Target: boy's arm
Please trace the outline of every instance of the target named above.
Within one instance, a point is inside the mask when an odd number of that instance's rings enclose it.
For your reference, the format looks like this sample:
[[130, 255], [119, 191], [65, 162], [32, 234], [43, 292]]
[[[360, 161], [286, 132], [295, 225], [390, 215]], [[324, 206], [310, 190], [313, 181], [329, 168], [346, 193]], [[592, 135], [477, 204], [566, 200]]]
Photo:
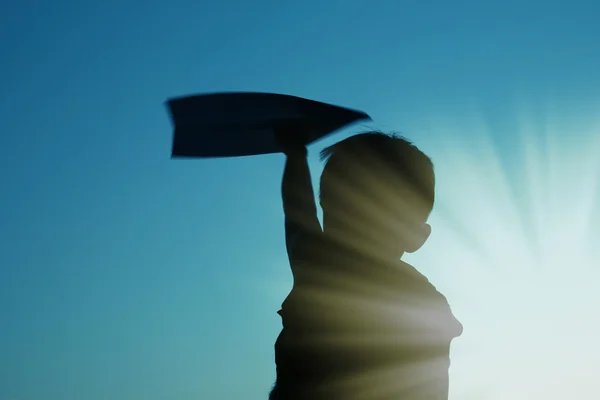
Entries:
[[[293, 273], [296, 262], [304, 258], [303, 251], [310, 251], [309, 240], [322, 233], [321, 226], [317, 217], [317, 210], [307, 157], [307, 151], [304, 144], [287, 144], [283, 149], [287, 157], [282, 182], [282, 195], [285, 220], [286, 246], [291, 267]], [[289, 142], [289, 134], [284, 135]]]

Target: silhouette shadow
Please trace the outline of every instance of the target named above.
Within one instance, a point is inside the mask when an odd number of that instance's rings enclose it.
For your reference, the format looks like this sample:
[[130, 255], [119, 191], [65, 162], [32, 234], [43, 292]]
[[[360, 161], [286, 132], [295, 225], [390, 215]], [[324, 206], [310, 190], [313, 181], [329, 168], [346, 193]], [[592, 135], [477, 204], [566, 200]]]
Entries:
[[446, 299], [417, 269], [401, 260], [403, 254], [417, 251], [428, 239], [432, 228], [426, 223], [434, 205], [435, 181], [433, 165], [428, 156], [403, 137], [375, 131], [354, 135], [327, 148], [320, 153], [325, 166], [321, 177], [319, 199], [323, 214], [323, 227], [319, 221], [307, 158], [306, 146], [353, 122], [370, 119], [366, 113], [292, 96], [264, 93], [217, 93], [173, 99], [167, 102], [174, 126], [173, 157], [230, 157], [283, 152], [286, 156], [282, 188], [287, 253], [294, 280], [293, 287], [279, 310], [283, 327], [275, 344], [276, 382], [269, 396], [270, 400], [368, 399], [439, 400], [448, 398], [451, 341], [462, 333], [462, 325], [454, 316]]
[[400, 260], [403, 254], [416, 251], [427, 241], [431, 228], [426, 222], [433, 205], [435, 180], [431, 160], [410, 142], [402, 137], [375, 132], [354, 135], [324, 150], [321, 154], [326, 165], [321, 178], [320, 204], [323, 211], [323, 229], [317, 218], [317, 210], [303, 141], [299, 133], [283, 130], [277, 135], [280, 145], [287, 156], [282, 185], [287, 252], [294, 279], [293, 287], [279, 311], [284, 326], [275, 345], [277, 380], [269, 396], [270, 400], [309, 399], [448, 399], [451, 341], [462, 333], [462, 326], [452, 313], [446, 298], [415, 268]]

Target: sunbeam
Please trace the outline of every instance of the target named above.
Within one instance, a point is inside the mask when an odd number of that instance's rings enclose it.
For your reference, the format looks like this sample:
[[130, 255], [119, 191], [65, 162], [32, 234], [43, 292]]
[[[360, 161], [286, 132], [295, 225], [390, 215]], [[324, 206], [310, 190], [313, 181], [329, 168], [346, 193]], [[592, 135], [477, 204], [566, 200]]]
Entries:
[[597, 124], [588, 124], [585, 133], [569, 131], [556, 121], [539, 124], [521, 113], [521, 131], [507, 139], [515, 142], [501, 149], [493, 144], [491, 131], [480, 121], [467, 129], [473, 133], [469, 147], [460, 142], [447, 143], [433, 155], [438, 175], [438, 198], [432, 221], [434, 233], [424, 252], [410, 257], [409, 261], [429, 272], [433, 282], [447, 293], [454, 310], [465, 326], [464, 335], [453, 344], [450, 399], [585, 399], [597, 398], [600, 388], [596, 377], [600, 360], [599, 333], [596, 305], [600, 303], [597, 243], [600, 235], [593, 221], [597, 214], [600, 162], [600, 131]]
[[[515, 143], [499, 145], [493, 139], [496, 134], [481, 118], [471, 119], [466, 130], [474, 135], [459, 135], [446, 127], [454, 124], [444, 124], [445, 137], [473, 138], [468, 143], [457, 141], [441, 143], [424, 150], [431, 154], [436, 166], [437, 184], [437, 200], [430, 222], [435, 232], [423, 250], [407, 257], [407, 261], [423, 271], [448, 299], [455, 313], [465, 327], [464, 334], [453, 342], [450, 388], [450, 400], [591, 399], [600, 391], [595, 375], [600, 359], [600, 348], [596, 343], [600, 333], [595, 305], [600, 303], [597, 241], [599, 236], [596, 226], [600, 163], [600, 124], [587, 124], [585, 135], [577, 132], [573, 141], [565, 140], [565, 127], [557, 122], [537, 123], [523, 112], [519, 117], [520, 130], [506, 139]], [[368, 372], [337, 384], [367, 398], [393, 392], [392, 382], [407, 381], [397, 378], [398, 371], [389, 369]], [[270, 285], [277, 298], [282, 298], [290, 286], [288, 281]], [[390, 312], [380, 304], [371, 304], [373, 314]], [[329, 338], [340, 345], [345, 341], [339, 338]]]

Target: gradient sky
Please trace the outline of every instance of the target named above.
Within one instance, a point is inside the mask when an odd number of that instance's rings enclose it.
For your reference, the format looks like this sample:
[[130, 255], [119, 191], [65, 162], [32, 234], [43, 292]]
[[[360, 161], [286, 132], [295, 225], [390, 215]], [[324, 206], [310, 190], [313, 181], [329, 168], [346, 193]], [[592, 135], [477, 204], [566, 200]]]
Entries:
[[[280, 155], [216, 160], [170, 160], [172, 129], [163, 103], [168, 97], [223, 90], [244, 90], [286, 93], [365, 110], [376, 120], [369, 127], [400, 131], [433, 157], [438, 175], [438, 201], [432, 220], [434, 235], [422, 251], [408, 258], [446, 294], [466, 330], [453, 349], [451, 399], [597, 398], [600, 387], [587, 366], [600, 361], [595, 308], [598, 259], [595, 199], [600, 138], [600, 4], [596, 1], [315, 1], [109, 1], [99, 2], [11, 0], [0, 3], [0, 282], [0, 400], [120, 400], [265, 399], [274, 378], [273, 344], [281, 326], [277, 311], [292, 282], [285, 255], [279, 187], [284, 158]], [[315, 180], [321, 170], [315, 154], [325, 145], [360, 130], [359, 125], [310, 147]]]

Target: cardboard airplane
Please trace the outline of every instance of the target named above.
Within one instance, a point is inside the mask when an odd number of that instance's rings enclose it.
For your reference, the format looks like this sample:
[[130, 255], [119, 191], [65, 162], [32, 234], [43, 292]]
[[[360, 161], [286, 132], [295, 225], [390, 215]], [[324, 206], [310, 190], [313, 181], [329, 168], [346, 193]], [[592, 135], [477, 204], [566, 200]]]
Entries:
[[172, 157], [232, 157], [274, 153], [281, 152], [275, 140], [274, 130], [286, 125], [300, 126], [307, 134], [307, 145], [320, 139], [349, 124], [362, 120], [372, 120], [366, 113], [325, 103], [289, 95], [253, 92], [223, 92], [174, 98], [167, 101], [167, 105], [174, 128]]

